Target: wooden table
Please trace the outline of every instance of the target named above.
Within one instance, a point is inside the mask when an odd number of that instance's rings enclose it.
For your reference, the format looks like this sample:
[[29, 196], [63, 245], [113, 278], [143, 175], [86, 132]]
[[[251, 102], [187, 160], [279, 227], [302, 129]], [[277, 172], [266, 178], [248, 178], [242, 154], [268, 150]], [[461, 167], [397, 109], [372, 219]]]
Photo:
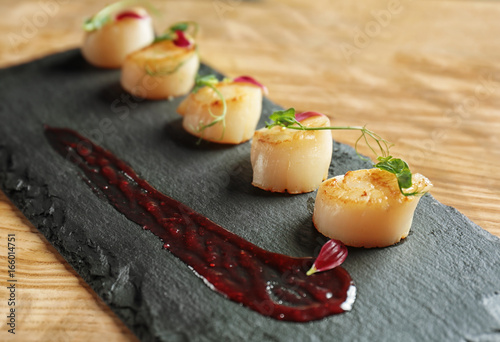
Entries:
[[[500, 66], [500, 6], [497, 2], [457, 1], [412, 1], [408, 0], [336, 1], [327, 0], [305, 1], [178, 0], [174, 1], [152, 1], [164, 14], [155, 21], [159, 31], [178, 20], [196, 20], [202, 27], [199, 43], [202, 60], [231, 77], [249, 73], [268, 86], [272, 100], [285, 107], [323, 112], [331, 116], [335, 125], [367, 125], [396, 145], [391, 152], [408, 160], [413, 170], [424, 174], [434, 182], [433, 195], [442, 202], [458, 209], [476, 223], [493, 234], [500, 236]], [[136, 338], [58, 254], [47, 241], [0, 191], [0, 315], [8, 314], [6, 281], [7, 275], [7, 234], [16, 233], [18, 291], [16, 336], [9, 334], [4, 323], [0, 331], [0, 340], [35, 341], [70, 341], [87, 340], [130, 341]], [[79, 46], [82, 37], [81, 24], [84, 18], [96, 12], [105, 4], [101, 1], [34, 0], [14, 1], [0, 2], [0, 13], [4, 14], [0, 26], [0, 67], [6, 67]], [[335, 133], [335, 139], [352, 144], [357, 136], [347, 133]]]

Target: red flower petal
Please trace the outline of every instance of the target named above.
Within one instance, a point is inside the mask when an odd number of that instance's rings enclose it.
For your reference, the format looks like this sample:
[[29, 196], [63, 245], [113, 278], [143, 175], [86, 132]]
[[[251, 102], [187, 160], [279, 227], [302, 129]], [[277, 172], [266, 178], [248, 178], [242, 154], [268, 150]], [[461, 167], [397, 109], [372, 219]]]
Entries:
[[241, 76], [234, 79], [233, 78], [233, 82], [249, 83], [257, 86], [261, 88], [264, 94], [268, 95], [268, 91], [266, 87], [262, 84], [253, 78], [249, 76]]
[[320, 272], [332, 269], [341, 265], [345, 260], [347, 256], [348, 252], [347, 248], [341, 241], [337, 240], [331, 239], [323, 245], [318, 256], [310, 270], [307, 273], [308, 276], [316, 272]]
[[179, 47], [188, 47], [192, 44], [190, 40], [188, 40], [183, 31], [179, 30], [175, 31], [177, 37], [173, 41], [174, 44]]
[[299, 113], [295, 115], [295, 119], [299, 122], [311, 117], [318, 116], [325, 116], [324, 114], [316, 112], [309, 111], [307, 112]]
[[146, 16], [142, 16], [139, 14], [133, 11], [125, 11], [116, 15], [115, 19], [118, 21], [126, 18], [130, 18], [141, 19], [146, 18]]

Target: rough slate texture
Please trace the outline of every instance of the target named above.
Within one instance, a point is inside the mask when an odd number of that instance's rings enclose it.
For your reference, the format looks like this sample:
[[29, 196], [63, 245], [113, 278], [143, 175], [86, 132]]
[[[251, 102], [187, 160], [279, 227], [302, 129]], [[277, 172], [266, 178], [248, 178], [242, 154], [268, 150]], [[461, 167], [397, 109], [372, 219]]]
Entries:
[[[92, 139], [131, 165], [136, 172], [162, 192], [185, 203], [224, 227], [266, 249], [294, 256], [313, 256], [325, 240], [313, 228], [311, 218], [315, 193], [293, 196], [270, 194], [252, 187], [248, 143], [233, 147], [210, 144], [195, 145], [196, 139], [183, 132], [179, 116], [174, 111], [181, 99], [170, 101], [135, 101], [119, 87], [119, 71], [100, 70], [87, 65], [77, 51], [68, 51], [27, 64], [0, 71], [0, 187], [127, 325], [144, 341], [167, 340], [328, 341], [500, 341], [500, 240], [478, 227], [454, 209], [441, 204], [429, 195], [424, 197], [417, 208], [411, 234], [406, 241], [394, 247], [368, 250], [351, 248], [345, 266], [357, 284], [358, 298], [351, 312], [304, 324], [281, 322], [264, 317], [213, 292], [181, 262], [161, 247], [161, 241], [127, 219], [94, 193], [82, 180], [78, 168], [55, 153], [44, 138], [42, 124], [71, 128]], [[330, 176], [366, 166], [348, 146], [335, 143]], [[265, 99], [261, 125], [276, 106]], [[202, 67], [202, 73], [211, 73], [209, 67]]]

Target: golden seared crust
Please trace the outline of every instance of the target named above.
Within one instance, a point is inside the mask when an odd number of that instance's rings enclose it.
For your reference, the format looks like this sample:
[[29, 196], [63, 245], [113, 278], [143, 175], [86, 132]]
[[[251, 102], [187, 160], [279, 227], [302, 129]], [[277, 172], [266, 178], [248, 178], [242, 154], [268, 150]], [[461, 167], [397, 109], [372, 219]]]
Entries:
[[404, 188], [405, 192], [409, 193], [417, 191], [422, 194], [423, 194], [429, 191], [433, 186], [433, 185], [429, 179], [422, 175], [418, 173], [414, 174], [413, 175], [412, 181], [412, 185], [409, 189], [405, 189]]
[[292, 142], [292, 135], [289, 134], [287, 129], [282, 127], [275, 126], [269, 129], [267, 128], [263, 128], [255, 132], [253, 139], [257, 142], [265, 144], [273, 145], [277, 145], [286, 142]]
[[[209, 106], [212, 111], [217, 110], [215, 113], [222, 112], [223, 106], [222, 100], [214, 90], [208, 87], [203, 87], [196, 92], [189, 95], [185, 102], [189, 101], [204, 109], [208, 109]], [[223, 94], [227, 107], [232, 103], [240, 103], [248, 97], [248, 94], [245, 88], [248, 87], [257, 87], [252, 85], [239, 83], [227, 82], [222, 82], [214, 86]], [[184, 106], [180, 106], [180, 112], [185, 112]]]
[[196, 47], [194, 43], [189, 47], [179, 47], [169, 40], [165, 40], [149, 45], [127, 56], [126, 60], [132, 61], [138, 64], [148, 65], [151, 70], [158, 70], [164, 65], [177, 64], [182, 61], [192, 57], [193, 54], [196, 53]]
[[[417, 196], [405, 196], [401, 194], [398, 184], [396, 176], [389, 172], [374, 168], [375, 169], [350, 171], [343, 176], [332, 178], [322, 183], [319, 190], [324, 197], [345, 204], [352, 204], [363, 203], [368, 205], [385, 207], [387, 203], [396, 202], [410, 202], [415, 200]], [[417, 174], [414, 177], [414, 183], [430, 184], [427, 178]]]
[[[210, 103], [203, 103], [203, 106], [208, 107], [208, 106], [218, 108], [223, 108], [223, 104], [222, 100], [218, 97], [215, 99]], [[228, 98], [225, 98], [226, 105], [228, 105], [233, 102], [236, 103], [237, 103], [243, 100], [246, 96], [247, 95], [242, 94], [240, 95]]]

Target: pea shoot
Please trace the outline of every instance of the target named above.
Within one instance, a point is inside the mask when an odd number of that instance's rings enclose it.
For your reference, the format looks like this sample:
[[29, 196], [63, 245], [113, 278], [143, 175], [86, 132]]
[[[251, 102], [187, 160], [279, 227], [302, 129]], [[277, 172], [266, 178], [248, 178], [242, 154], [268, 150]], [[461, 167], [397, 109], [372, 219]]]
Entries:
[[269, 117], [272, 122], [266, 122], [266, 127], [271, 128], [277, 126], [290, 129], [301, 130], [356, 130], [361, 132], [360, 137], [356, 140], [355, 149], [361, 159], [367, 159], [358, 152], [358, 145], [361, 140], [364, 140], [366, 144], [377, 157], [378, 162], [372, 166], [392, 173], [396, 176], [401, 194], [405, 196], [411, 196], [421, 194], [418, 190], [410, 192], [406, 192], [403, 190], [412, 187], [412, 174], [407, 163], [401, 159], [392, 157], [389, 150], [392, 144], [374, 132], [366, 128], [366, 126], [341, 126], [319, 127], [307, 127], [301, 124], [295, 117], [296, 112], [294, 108], [290, 108], [285, 110], [273, 112]]

